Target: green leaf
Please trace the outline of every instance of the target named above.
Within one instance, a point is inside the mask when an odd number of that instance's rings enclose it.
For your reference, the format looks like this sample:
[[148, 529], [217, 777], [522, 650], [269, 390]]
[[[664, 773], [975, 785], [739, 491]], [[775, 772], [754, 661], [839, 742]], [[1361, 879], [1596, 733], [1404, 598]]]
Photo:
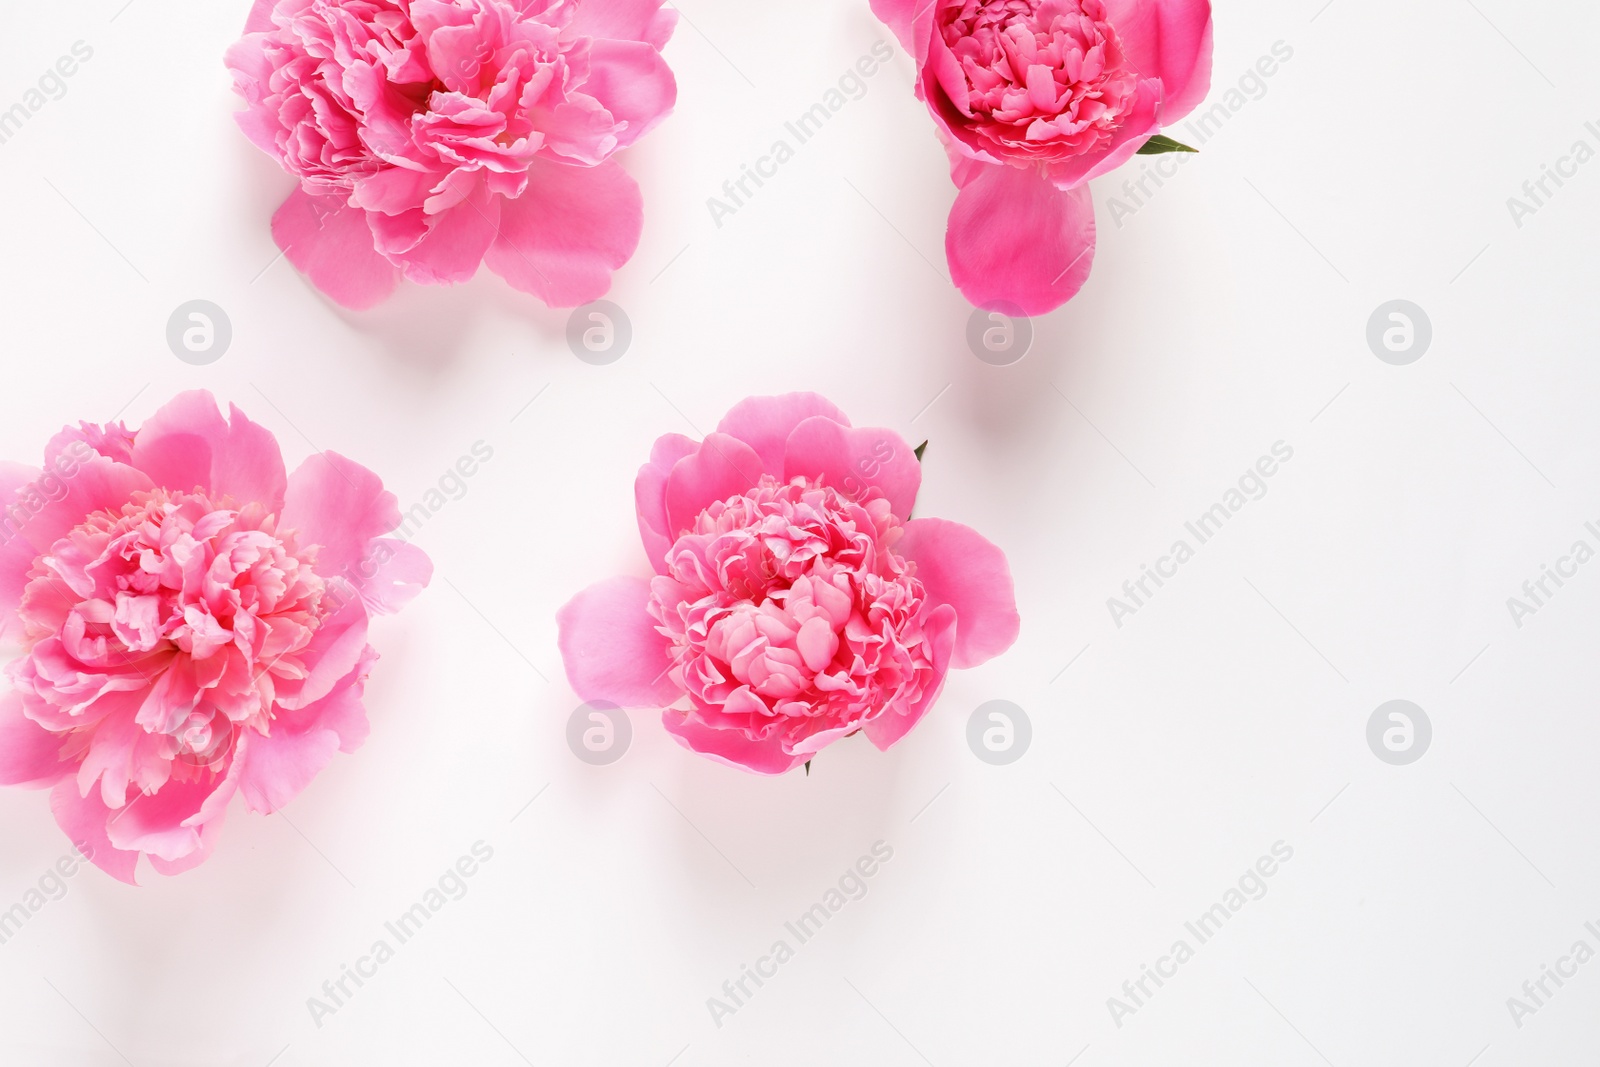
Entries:
[[1137, 154], [1148, 155], [1178, 152], [1197, 153], [1198, 149], [1189, 146], [1169, 137], [1159, 134], [1154, 136], [1144, 145], [1138, 149]]
[[919, 462], [921, 462], [925, 451], [929, 442], [926, 440], [914, 449], [914, 454]]

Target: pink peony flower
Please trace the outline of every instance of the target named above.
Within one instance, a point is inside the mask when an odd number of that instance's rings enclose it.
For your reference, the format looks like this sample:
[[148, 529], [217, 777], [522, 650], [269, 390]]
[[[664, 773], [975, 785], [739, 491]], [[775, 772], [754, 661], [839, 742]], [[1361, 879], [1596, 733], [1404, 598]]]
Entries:
[[1001, 551], [967, 526], [934, 518], [909, 519], [922, 476], [914, 450], [892, 430], [853, 428], [838, 409], [814, 393], [748, 399], [734, 408], [702, 443], [674, 434], [660, 438], [636, 479], [635, 494], [641, 537], [657, 575], [651, 579], [619, 577], [591, 586], [559, 612], [560, 644], [569, 680], [581, 699], [664, 709], [664, 726], [686, 747], [733, 766], [771, 775], [791, 770], [837, 739], [861, 731], [882, 750], [907, 733], [933, 705], [949, 668], [977, 666], [1011, 646], [1020, 628], [1009, 569]]
[[191, 869], [209, 856], [235, 794], [263, 814], [286, 806], [339, 751], [354, 752], [369, 732], [361, 694], [376, 653], [366, 641], [369, 615], [397, 610], [428, 583], [432, 564], [416, 547], [382, 536], [400, 523], [396, 501], [372, 472], [334, 453], [312, 457], [288, 476], [274, 437], [234, 408], [226, 421], [208, 392], [180, 394], [135, 432], [120, 425], [68, 427], [48, 444], [44, 472], [0, 463], [0, 638], [24, 651], [6, 670], [12, 688], [0, 697], [0, 784], [52, 788], [51, 805], [60, 826], [101, 869], [132, 884], [141, 853], [164, 875]]
[[612, 157], [664, 119], [676, 101], [676, 81], [660, 54], [677, 18], [657, 0], [257, 0], [240, 39], [225, 57], [247, 106], [238, 119], [249, 139], [301, 181], [271, 222], [274, 238], [291, 262], [333, 299], [350, 308], [369, 308], [389, 296], [401, 274], [418, 283], [451, 284], [468, 280], [483, 262], [511, 284], [553, 306], [576, 306], [599, 298], [636, 248], [642, 228], [642, 200], [636, 183]]
[[946, 249], [953, 281], [976, 306], [1011, 305], [1028, 316], [1053, 310], [1076, 294], [1091, 271], [1095, 238], [1093, 207], [1086, 182], [1125, 163], [1162, 129], [1190, 112], [1209, 90], [1212, 34], [1209, 0], [871, 0], [874, 12], [889, 25], [919, 66], [917, 94], [926, 101], [949, 155], [958, 194], [947, 228]]

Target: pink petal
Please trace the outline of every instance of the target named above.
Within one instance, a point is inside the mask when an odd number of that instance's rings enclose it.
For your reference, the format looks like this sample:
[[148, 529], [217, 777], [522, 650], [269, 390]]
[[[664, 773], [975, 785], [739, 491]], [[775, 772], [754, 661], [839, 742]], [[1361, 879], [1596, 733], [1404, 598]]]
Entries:
[[819, 479], [851, 499], [860, 499], [872, 487], [882, 491], [895, 515], [903, 519], [910, 514], [920, 487], [921, 467], [911, 446], [892, 430], [877, 428], [851, 428], [826, 417], [812, 417], [800, 423], [789, 435], [785, 448], [784, 479], [800, 476]]
[[215, 496], [230, 496], [236, 504], [259, 503], [271, 514], [281, 510], [287, 481], [279, 445], [271, 432], [250, 421], [236, 406], [231, 405], [228, 420], [224, 420], [211, 393], [201, 390], [181, 393], [145, 421], [136, 435], [130, 463], [162, 487], [181, 492], [199, 489]]
[[570, 685], [583, 701], [608, 701], [622, 707], [667, 707], [681, 695], [669, 676], [670, 665], [665, 638], [657, 632], [646, 607], [651, 593], [648, 580], [625, 576], [612, 578], [584, 589], [558, 612], [559, 645]]
[[400, 514], [395, 496], [383, 489], [382, 480], [368, 469], [336, 453], [328, 452], [308, 457], [290, 477], [279, 527], [297, 531], [299, 546], [320, 545], [316, 570], [327, 578], [342, 573], [356, 585], [358, 569], [370, 569], [369, 543], [400, 525]]
[[[497, 239], [502, 198], [492, 194], [481, 181], [464, 200], [440, 213], [426, 216], [420, 208], [403, 216], [371, 215], [368, 221], [375, 239], [375, 247], [411, 281], [423, 284], [457, 284], [473, 278], [492, 242]], [[424, 230], [420, 240], [406, 240], [401, 247], [391, 246], [388, 241], [390, 227], [404, 223], [413, 213], [421, 220]]]
[[376, 614], [392, 614], [400, 610], [429, 585], [433, 571], [431, 559], [418, 546], [393, 538], [379, 538], [369, 543], [364, 557], [351, 571], [364, 601], [369, 610]]
[[890, 28], [901, 45], [919, 64], [929, 38], [935, 5], [934, 0], [871, 0], [870, 6], [873, 14]]
[[635, 483], [635, 500], [639, 528], [646, 554], [657, 573], [666, 573], [665, 555], [672, 544], [666, 510], [666, 487], [673, 466], [680, 460], [698, 450], [698, 443], [682, 435], [669, 433], [658, 439], [653, 446], [650, 461], [640, 468]]
[[689, 713], [667, 710], [663, 715], [663, 725], [684, 747], [731, 767], [759, 774], [777, 775], [791, 770], [807, 761], [812, 755], [804, 752], [788, 753], [783, 750], [780, 735], [775, 731], [768, 740], [753, 740], [739, 730], [714, 728], [704, 725]]
[[331, 617], [325, 620], [305, 648], [295, 656], [310, 668], [305, 677], [298, 679], [279, 679], [275, 685], [278, 707], [292, 711], [305, 708], [330, 694], [358, 670], [367, 651], [368, 617], [360, 600], [352, 600]]
[[918, 703], [902, 712], [891, 710], [868, 722], [862, 729], [868, 739], [881, 751], [885, 751], [910, 731], [931, 708], [942, 690], [957, 639], [958, 624], [955, 611], [948, 605], [942, 605], [930, 614], [923, 627], [928, 640], [935, 678], [926, 684], [921, 698]]
[[1148, 79], [1140, 83], [1134, 98], [1133, 107], [1118, 127], [1109, 144], [1098, 152], [1048, 164], [1045, 169], [1052, 184], [1065, 190], [1106, 174], [1125, 164], [1161, 127], [1161, 90], [1158, 82]]
[[535, 295], [552, 307], [575, 307], [602, 297], [610, 288], [612, 272], [627, 262], [637, 247], [643, 224], [642, 199], [637, 183], [612, 159], [594, 167], [577, 167], [537, 158], [529, 165], [528, 185], [521, 198], [503, 203], [499, 238], [490, 246], [484, 262], [515, 288]]
[[1168, 126], [1190, 112], [1209, 91], [1213, 58], [1211, 7], [1209, 0], [1106, 0], [1107, 17], [1121, 39], [1128, 62], [1144, 76], [1158, 78], [1164, 87], [1160, 121]]
[[635, 142], [670, 113], [676, 101], [677, 89], [673, 73], [655, 47], [647, 43], [630, 41], [596, 40], [591, 48], [589, 77], [582, 86], [582, 92], [591, 95], [616, 119], [626, 123], [626, 128], [618, 132], [617, 148], [623, 148]]
[[1015, 642], [1020, 630], [1013, 581], [1005, 555], [999, 548], [967, 526], [943, 519], [923, 518], [906, 522], [902, 539], [895, 545], [895, 551], [916, 564], [915, 575], [935, 602], [954, 607], [957, 621], [952, 665], [959, 670], [976, 666], [1007, 650]]
[[665, 496], [667, 523], [666, 536], [673, 541], [694, 525], [699, 514], [711, 504], [743, 493], [758, 483], [763, 472], [760, 457], [744, 441], [714, 431], [700, 445], [696, 452], [675, 464], [668, 479]]
[[59, 782], [51, 792], [51, 808], [59, 826], [80, 853], [109, 875], [129, 885], [137, 885], [135, 876], [139, 855], [137, 851], [120, 850], [112, 845], [107, 834], [107, 825], [113, 814], [96, 791], [84, 797], [71, 779]]
[[228, 776], [211, 780], [203, 777], [184, 782], [172, 780], [155, 793], [138, 796], [108, 820], [106, 828], [111, 845], [121, 850], [146, 853], [168, 861], [182, 860], [202, 847], [199, 826], [221, 814], [238, 787], [231, 767]]
[[845, 414], [829, 401], [815, 393], [800, 392], [777, 396], [755, 396], [742, 401], [727, 413], [717, 427], [718, 431], [741, 440], [752, 447], [759, 455], [764, 473], [783, 478], [786, 445], [789, 435], [800, 423], [811, 417], [825, 417], [843, 426], [851, 425]]
[[1086, 185], [1062, 192], [1046, 181], [1038, 170], [983, 164], [961, 190], [952, 209], [946, 236], [946, 249], [953, 282], [976, 307], [1012, 304], [1024, 315], [1038, 315], [1053, 310], [1075, 295], [1087, 278], [1092, 264], [1095, 234], [1093, 204]]
[[158, 873], [164, 876], [174, 876], [192, 870], [209, 858], [221, 836], [225, 824], [226, 810], [205, 821], [199, 827], [199, 846], [187, 855], [179, 859], [169, 861], [155, 855], [148, 856], [152, 868]]
[[0, 785], [47, 788], [69, 775], [73, 769], [72, 763], [61, 761], [60, 752], [66, 740], [64, 736], [45, 729], [24, 715], [21, 698], [14, 692], [0, 693]]
[[567, 28], [569, 34], [604, 39], [645, 42], [658, 49], [662, 48], [670, 37], [677, 20], [677, 11], [662, 8], [662, 0], [586, 0], [578, 5]]
[[275, 728], [271, 735], [247, 734], [241, 741], [235, 758], [244, 762], [239, 781], [239, 789], [249, 809], [268, 815], [286, 806], [326, 767], [340, 747], [340, 737], [331, 730], [314, 729], [301, 733]]
[[255, 0], [249, 13], [244, 29], [245, 34], [269, 31], [276, 27], [272, 19], [272, 14], [279, 0]]
[[346, 206], [333, 197], [312, 197], [298, 187], [277, 211], [272, 220], [273, 237], [291, 263], [319, 289], [342, 306], [358, 311], [377, 306], [393, 292], [401, 273], [374, 249], [373, 236], [364, 211]]

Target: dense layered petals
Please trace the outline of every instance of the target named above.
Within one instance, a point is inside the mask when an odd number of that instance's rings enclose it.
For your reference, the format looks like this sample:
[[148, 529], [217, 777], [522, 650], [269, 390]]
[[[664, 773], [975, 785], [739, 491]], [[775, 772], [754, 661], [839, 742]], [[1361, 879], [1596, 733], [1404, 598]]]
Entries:
[[290, 260], [336, 301], [354, 309], [370, 307], [388, 295], [400, 275], [427, 284], [455, 284], [470, 279], [485, 261], [515, 286], [565, 307], [597, 298], [637, 244], [641, 216], [637, 189], [611, 158], [657, 125], [675, 105], [677, 84], [660, 54], [677, 17], [655, 0], [259, 0], [225, 60], [245, 105], [237, 120], [248, 138], [299, 180], [300, 186], [274, 218], [274, 236]]
[[6, 667], [11, 690], [0, 698], [0, 784], [55, 786], [51, 804], [64, 830], [107, 872], [130, 883], [140, 854], [166, 874], [191, 869], [214, 848], [229, 801], [242, 789], [257, 810], [277, 810], [303, 788], [337, 750], [352, 751], [367, 734], [361, 687], [377, 655], [366, 642], [370, 613], [397, 608], [427, 581], [431, 568], [420, 549], [381, 536], [398, 523], [398, 509], [375, 475], [331, 452], [286, 478], [275, 438], [235, 408], [225, 418], [208, 393], [181, 394], [134, 432], [121, 426], [68, 428], [51, 442], [43, 470], [18, 487], [19, 470], [0, 469], [17, 532], [0, 547], [1, 619], [24, 653]]
[[[561, 649], [570, 683], [583, 699], [662, 708], [664, 726], [682, 745], [719, 761], [767, 775], [792, 770], [842, 738], [864, 731], [881, 748], [896, 742], [927, 712], [956, 661], [976, 663], [999, 651], [1015, 637], [1015, 608], [1003, 559], [995, 566], [993, 546], [957, 523], [916, 527], [916, 559], [901, 550], [920, 481], [920, 465], [912, 448], [893, 431], [850, 427], [841, 412], [813, 393], [743, 401], [700, 444], [674, 434], [660, 439], [634, 485], [641, 534], [657, 574], [652, 579], [616, 578], [579, 593], [560, 613]], [[926, 585], [917, 573], [925, 558], [935, 585]], [[1004, 582], [986, 592], [981, 582]], [[970, 648], [958, 643], [970, 631]]]
[[652, 593], [649, 581], [619, 576], [591, 586], [565, 605], [557, 615], [560, 647], [572, 687], [585, 701], [606, 701], [622, 707], [661, 707], [675, 700], [678, 692], [668, 676], [671, 666], [667, 656], [667, 642], [654, 627], [646, 610]]
[[1024, 316], [1049, 312], [1075, 295], [1086, 281], [1092, 267], [1095, 238], [1093, 203], [1086, 185], [1064, 192], [1046, 180], [1042, 171], [999, 166], [978, 166], [958, 195], [950, 215], [946, 238], [946, 250], [953, 281], [970, 302], [979, 307], [1013, 306]]

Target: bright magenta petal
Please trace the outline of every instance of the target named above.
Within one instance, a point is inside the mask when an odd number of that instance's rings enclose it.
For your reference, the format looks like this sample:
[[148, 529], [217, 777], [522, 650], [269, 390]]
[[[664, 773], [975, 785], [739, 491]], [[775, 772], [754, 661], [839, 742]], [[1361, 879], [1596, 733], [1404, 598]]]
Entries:
[[717, 431], [742, 440], [759, 454], [764, 472], [780, 478], [784, 475], [785, 450], [789, 435], [802, 422], [811, 417], [825, 417], [847, 428], [850, 424], [845, 414], [829, 401], [815, 393], [800, 392], [777, 396], [755, 396], [742, 401], [727, 413], [717, 427]]
[[1190, 112], [1205, 96], [1209, 89], [1212, 65], [1212, 25], [1210, 0], [1106, 0], [1107, 18], [1116, 29], [1130, 64], [1146, 77], [1159, 78], [1163, 86], [1161, 122], [1168, 126]]
[[666, 488], [673, 466], [680, 460], [696, 451], [700, 445], [696, 442], [680, 434], [667, 434], [658, 439], [653, 446], [650, 460], [639, 469], [635, 484], [635, 500], [639, 529], [646, 554], [657, 573], [665, 573], [664, 557], [672, 543], [666, 509]]
[[952, 656], [958, 629], [955, 610], [947, 605], [940, 605], [929, 616], [924, 625], [924, 633], [928, 642], [934, 679], [927, 684], [919, 701], [905, 711], [889, 710], [867, 723], [862, 730], [879, 751], [885, 751], [909, 732], [926, 714], [940, 695], [948, 670], [952, 665]]
[[590, 51], [590, 73], [582, 92], [594, 97], [615, 118], [628, 124], [618, 134], [617, 148], [624, 148], [634, 143], [670, 113], [676, 101], [677, 89], [673, 73], [655, 47], [647, 43], [630, 41], [596, 40]]
[[708, 727], [694, 718], [693, 714], [668, 710], [662, 715], [665, 729], [687, 748], [728, 766], [755, 773], [777, 775], [794, 769], [813, 757], [815, 753], [790, 753], [784, 751], [779, 734], [775, 732], [766, 740], [752, 739], [740, 731]]
[[93, 791], [86, 797], [81, 795], [74, 780], [64, 780], [56, 785], [51, 794], [51, 808], [59, 826], [80, 853], [109, 875], [129, 885], [138, 885], [135, 878], [139, 852], [118, 849], [111, 844], [107, 832], [107, 825], [112, 816], [111, 810], [104, 804], [98, 791]]
[[880, 489], [897, 517], [909, 516], [920, 488], [921, 466], [911, 446], [895, 432], [880, 428], [851, 428], [826, 417], [812, 417], [800, 423], [787, 438], [783, 473], [786, 480], [796, 477], [818, 478], [845, 496], [858, 500], [871, 488]]
[[662, 8], [662, 0], [585, 0], [577, 5], [567, 29], [569, 33], [603, 39], [643, 41], [660, 50], [670, 37], [676, 23], [677, 11]]
[[589, 587], [563, 606], [557, 616], [560, 649], [568, 678], [573, 689], [584, 701], [608, 701], [621, 707], [667, 707], [681, 695], [669, 676], [670, 665], [665, 638], [657, 632], [647, 609], [651, 583], [635, 577], [615, 577]]
[[610, 289], [612, 272], [626, 263], [636, 249], [643, 226], [642, 196], [635, 181], [613, 159], [592, 168], [555, 163], [541, 158], [530, 163], [527, 186], [520, 198], [503, 203], [499, 237], [485, 255], [485, 263], [515, 288], [535, 295], [552, 307], [575, 307], [596, 300]]
[[230, 405], [229, 418], [224, 420], [212, 395], [204, 390], [181, 393], [144, 422], [136, 436], [131, 458], [132, 465], [146, 473], [156, 484], [181, 493], [199, 489], [215, 497], [228, 497], [239, 503], [260, 503], [270, 513], [276, 513], [283, 505], [287, 479], [277, 440], [269, 431], [249, 420], [236, 406]]
[[52, 786], [73, 771], [72, 763], [62, 761], [60, 753], [66, 739], [63, 735], [45, 729], [24, 715], [20, 697], [12, 691], [0, 695], [0, 785], [46, 788]]
[[1024, 315], [1039, 315], [1054, 310], [1078, 292], [1091, 271], [1095, 238], [1093, 204], [1086, 184], [1065, 192], [1054, 187], [1039, 170], [999, 165], [984, 165], [961, 190], [950, 214], [945, 245], [953, 282], [976, 307], [1012, 304]]
[[349, 578], [365, 562], [369, 567], [368, 543], [399, 526], [400, 515], [395, 496], [384, 489], [380, 478], [368, 469], [336, 453], [328, 452], [310, 457], [290, 476], [279, 527], [296, 531], [300, 546], [318, 545], [317, 572], [330, 577], [344, 572]]
[[291, 263], [325, 294], [341, 305], [357, 311], [377, 306], [393, 292], [401, 273], [374, 249], [374, 239], [364, 211], [346, 206], [333, 197], [312, 197], [298, 187], [275, 213], [271, 227], [275, 241]]
[[977, 666], [1010, 648], [1021, 630], [1013, 583], [1007, 560], [1001, 550], [968, 526], [942, 519], [922, 518], [905, 523], [904, 534], [894, 549], [916, 565], [915, 575], [936, 602], [953, 606], [957, 620], [952, 665], [959, 670]]
[[711, 504], [741, 494], [758, 483], [763, 472], [760, 457], [748, 444], [725, 434], [713, 432], [701, 443], [696, 452], [675, 463], [667, 482], [665, 502], [668, 523], [667, 536], [674, 540], [693, 527], [699, 514]]

